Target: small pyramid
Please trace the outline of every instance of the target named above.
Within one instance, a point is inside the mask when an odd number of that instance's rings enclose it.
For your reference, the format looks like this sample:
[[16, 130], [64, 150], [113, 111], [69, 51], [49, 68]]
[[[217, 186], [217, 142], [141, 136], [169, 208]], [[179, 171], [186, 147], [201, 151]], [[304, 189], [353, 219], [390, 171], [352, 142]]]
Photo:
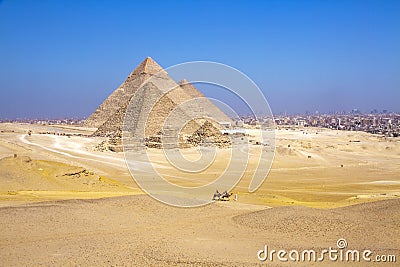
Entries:
[[212, 139], [213, 141], [216, 145], [217, 146], [221, 148], [226, 147], [230, 145], [230, 138], [225, 135], [223, 135], [216, 125], [212, 123], [212, 121], [207, 120], [190, 136], [187, 138], [187, 142], [192, 144], [195, 145], [199, 145], [205, 142], [207, 142], [207, 139]]

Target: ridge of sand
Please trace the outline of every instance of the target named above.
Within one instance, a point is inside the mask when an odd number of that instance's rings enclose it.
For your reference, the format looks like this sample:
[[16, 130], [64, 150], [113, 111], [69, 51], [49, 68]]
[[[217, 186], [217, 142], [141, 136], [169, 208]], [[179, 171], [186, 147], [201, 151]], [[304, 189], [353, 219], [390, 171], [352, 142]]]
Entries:
[[58, 162], [32, 159], [27, 156], [11, 156], [0, 159], [0, 206], [11, 205], [22, 203], [49, 200], [80, 198], [91, 198], [108, 197], [141, 193], [141, 192], [112, 179], [98, 175], [92, 171], [78, 166], [73, 166]]

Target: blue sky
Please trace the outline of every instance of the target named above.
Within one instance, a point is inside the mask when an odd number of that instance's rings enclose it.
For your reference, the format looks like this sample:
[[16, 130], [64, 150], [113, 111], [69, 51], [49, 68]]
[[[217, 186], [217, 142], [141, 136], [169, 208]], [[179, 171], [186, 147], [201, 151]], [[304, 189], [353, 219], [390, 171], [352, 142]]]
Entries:
[[368, 112], [374, 108], [400, 112], [400, 1], [369, 0], [355, 1], [284, 1], [126, 1], [46, 1], [0, 0], [0, 118], [31, 117], [84, 117], [89, 115], [127, 76], [146, 56], [151, 56], [163, 67], [194, 60], [209, 60], [227, 64], [242, 71], [255, 81], [265, 94], [274, 113], [315, 111], [326, 112], [357, 109]]

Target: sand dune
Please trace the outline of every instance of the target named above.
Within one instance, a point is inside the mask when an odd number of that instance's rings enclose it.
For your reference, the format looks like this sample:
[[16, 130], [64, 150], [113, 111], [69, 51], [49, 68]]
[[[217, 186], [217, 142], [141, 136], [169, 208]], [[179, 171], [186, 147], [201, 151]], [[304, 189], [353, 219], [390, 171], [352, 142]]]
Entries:
[[4, 190], [6, 189], [10, 191], [27, 190], [63, 190], [92, 191], [101, 188], [106, 191], [124, 190], [123, 185], [111, 180], [100, 176], [89, 170], [79, 167], [54, 162], [37, 160], [33, 160], [29, 157], [25, 156], [17, 157], [8, 157], [0, 159], [0, 188]]
[[[398, 248], [398, 253], [400, 250], [400, 240], [393, 237], [399, 232], [400, 226], [400, 198], [391, 200], [360, 204], [351, 206], [328, 210], [324, 209], [314, 209], [306, 207], [282, 207], [273, 209], [269, 209], [241, 215], [233, 218], [235, 222], [248, 228], [271, 232], [283, 239], [302, 240], [306, 240], [314, 245], [321, 244], [324, 238], [343, 236], [354, 244], [365, 246], [372, 245], [374, 249], [391, 248]], [[361, 223], [360, 218], [365, 218]]]
[[140, 193], [140, 192], [112, 179], [98, 175], [92, 171], [81, 167], [69, 165], [57, 162], [40, 160], [33, 160], [27, 156], [13, 156], [0, 159], [0, 206], [14, 205], [18, 203], [35, 202], [49, 200], [79, 198], [93, 198], [111, 196], [115, 196]]
[[[72, 200], [31, 204], [15, 207], [0, 208], [0, 227], [7, 230], [0, 233], [0, 261], [7, 266], [36, 265], [64, 265], [73, 262], [77, 265], [196, 266], [255, 266], [259, 264], [256, 254], [266, 244], [277, 249], [317, 249], [335, 245], [338, 238], [346, 238], [350, 248], [369, 248], [375, 253], [399, 254], [400, 243], [397, 237], [400, 226], [400, 200], [392, 200], [369, 203], [331, 210], [318, 210], [302, 207], [283, 207], [267, 209], [261, 206], [240, 204], [236, 202], [218, 203], [195, 209], [186, 209], [167, 206], [143, 195], [93, 200]], [[317, 262], [315, 265], [332, 266], [332, 261]], [[276, 261], [267, 266], [289, 266]], [[365, 263], [352, 263], [352, 266], [365, 266]], [[300, 264], [298, 266], [309, 266], [313, 263]], [[377, 263], [368, 266], [382, 266]], [[344, 264], [339, 262], [335, 266]], [[364, 218], [361, 224], [360, 218]]]

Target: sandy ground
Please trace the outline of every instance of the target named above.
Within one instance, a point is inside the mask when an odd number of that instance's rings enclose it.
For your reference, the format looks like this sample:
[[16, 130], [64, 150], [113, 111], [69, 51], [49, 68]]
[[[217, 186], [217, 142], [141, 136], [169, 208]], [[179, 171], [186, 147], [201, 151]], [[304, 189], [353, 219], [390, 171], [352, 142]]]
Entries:
[[[0, 259], [3, 266], [57, 266], [61, 265], [154, 266], [258, 266], [257, 252], [268, 245], [270, 249], [302, 250], [309, 249], [320, 251], [329, 247], [336, 247], [336, 241], [345, 236], [349, 248], [362, 250], [369, 249], [376, 255], [399, 255], [400, 199], [381, 201], [330, 210], [319, 210], [303, 207], [286, 207], [267, 209], [265, 207], [242, 204], [236, 202], [216, 203], [204, 207], [187, 209], [171, 207], [156, 201], [145, 195], [90, 200], [70, 200], [1, 208], [0, 213], [2, 230], [0, 242]], [[297, 266], [346, 266], [343, 262], [334, 263], [326, 259], [322, 262], [299, 262]], [[294, 266], [293, 262], [281, 263], [276, 259], [263, 263], [269, 266]], [[396, 266], [392, 263], [371, 263], [367, 266]], [[349, 266], [366, 266], [365, 262], [351, 262]]]
[[[350, 248], [370, 249], [376, 254], [394, 254], [400, 257], [399, 229], [400, 217], [400, 140], [375, 136], [358, 132], [346, 132], [316, 129], [281, 129], [276, 131], [277, 139], [275, 158], [269, 176], [257, 192], [251, 194], [246, 192], [255, 162], [251, 162], [243, 178], [233, 192], [239, 195], [238, 201], [216, 203], [195, 209], [175, 208], [162, 204], [143, 194], [131, 177], [122, 153], [99, 152], [92, 149], [103, 139], [74, 136], [70, 137], [37, 133], [45, 131], [88, 135], [93, 129], [19, 124], [0, 124], [0, 224], [4, 230], [0, 235], [0, 266], [39, 265], [156, 265], [242, 266], [259, 264], [256, 253], [266, 245], [275, 249], [321, 249], [334, 246], [339, 238], [346, 238]], [[150, 150], [151, 158], [170, 181], [180, 185], [191, 186], [210, 182], [226, 164], [229, 151], [220, 149], [213, 167], [203, 176], [181, 175], [169, 167], [159, 150]], [[282, 263], [276, 261], [260, 263], [269, 266], [293, 266], [294, 262]], [[331, 266], [332, 262], [326, 260], [321, 263], [297, 263], [298, 266], [322, 265]], [[186, 150], [187, 158], [197, 158], [195, 150]], [[396, 266], [392, 263], [370, 263], [370, 266]], [[34, 131], [31, 136], [26, 135], [28, 130]], [[138, 159], [136, 165], [144, 164]]]

